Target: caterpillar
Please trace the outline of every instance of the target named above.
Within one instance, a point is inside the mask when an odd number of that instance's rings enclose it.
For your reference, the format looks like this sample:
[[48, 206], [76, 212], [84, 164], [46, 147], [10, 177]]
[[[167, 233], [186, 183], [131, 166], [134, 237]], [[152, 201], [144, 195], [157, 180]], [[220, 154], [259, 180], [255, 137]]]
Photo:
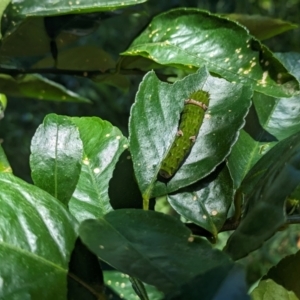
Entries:
[[204, 119], [204, 114], [208, 107], [209, 103], [209, 93], [201, 90], [191, 94], [189, 99], [185, 100], [185, 104], [182, 112], [177, 133], [175, 138], [166, 156], [163, 160], [159, 171], [159, 175], [164, 178], [169, 179], [174, 175], [181, 165], [186, 157], [190, 152], [195, 141], [199, 131]]

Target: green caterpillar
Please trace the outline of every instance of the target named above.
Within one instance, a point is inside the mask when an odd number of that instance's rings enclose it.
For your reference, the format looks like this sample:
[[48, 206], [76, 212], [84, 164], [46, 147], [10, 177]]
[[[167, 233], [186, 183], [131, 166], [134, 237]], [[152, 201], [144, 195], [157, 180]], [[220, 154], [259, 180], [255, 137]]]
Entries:
[[197, 91], [191, 95], [189, 99], [185, 100], [185, 105], [181, 115], [178, 131], [176, 135], [175, 139], [162, 163], [159, 171], [159, 175], [167, 179], [173, 176], [179, 168], [190, 151], [195, 141], [201, 126], [203, 122], [205, 111], [207, 110], [209, 102], [209, 96], [208, 92], [202, 91]]

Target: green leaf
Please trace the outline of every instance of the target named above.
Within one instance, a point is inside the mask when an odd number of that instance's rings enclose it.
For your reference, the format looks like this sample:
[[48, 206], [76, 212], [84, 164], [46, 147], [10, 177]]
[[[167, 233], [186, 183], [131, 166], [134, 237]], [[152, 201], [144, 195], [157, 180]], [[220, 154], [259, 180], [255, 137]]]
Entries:
[[11, 1], [12, 0], [2, 0], [0, 3], [0, 41], [2, 37], [1, 30], [1, 21], [3, 14], [3, 13], [8, 5]]
[[254, 90], [270, 95], [280, 97], [289, 97], [299, 90], [299, 84], [292, 75], [289, 74], [285, 68], [273, 55], [267, 48], [263, 46], [256, 40], [241, 26], [236, 23], [201, 10], [195, 9], [185, 9], [179, 8], [156, 16], [141, 35], [135, 39], [129, 48], [122, 54], [126, 56], [140, 56], [148, 58], [162, 65], [173, 66], [191, 70], [206, 65], [210, 71], [219, 75], [230, 81], [252, 86]]
[[105, 299], [103, 294], [104, 290], [104, 285], [103, 276], [99, 261], [95, 255], [89, 251], [87, 247], [83, 244], [79, 238], [78, 238], [76, 242], [74, 250], [73, 250], [69, 265], [68, 282], [68, 299], [77, 300], [96, 300]]
[[49, 100], [61, 102], [77, 102], [90, 103], [91, 101], [67, 89], [61, 85], [54, 82], [39, 75], [29, 75], [13, 77], [9, 75], [0, 74], [0, 90], [4, 93], [9, 96], [18, 97], [24, 97], [35, 98], [41, 100]]
[[227, 213], [233, 199], [233, 184], [227, 167], [226, 167], [213, 173], [209, 177], [202, 180], [200, 184], [198, 183], [187, 188], [188, 191], [175, 194], [168, 195], [168, 200], [171, 205], [177, 212], [188, 220], [204, 228], [211, 233], [215, 238], [217, 235], [219, 230], [223, 225], [227, 217]]
[[77, 126], [73, 123], [71, 118], [64, 116], [59, 116], [55, 114], [49, 114], [44, 120], [37, 130], [31, 142], [31, 150], [30, 163], [33, 182], [38, 186], [43, 189], [66, 205], [67, 205], [74, 191], [80, 175], [83, 149]]
[[181, 286], [179, 290], [167, 296], [164, 300], [189, 300], [193, 299], [210, 300], [215, 300], [219, 299], [226, 300], [249, 300], [250, 298], [247, 292], [247, 285], [245, 279], [245, 275], [242, 269], [232, 264], [227, 264], [222, 266], [219, 266], [203, 274], [199, 275], [183, 286]]
[[[129, 300], [134, 299], [132, 300], [138, 299], [135, 297], [137, 297], [132, 287], [132, 284], [130, 280], [128, 275], [122, 273], [117, 271], [104, 271], [104, 280], [107, 286], [108, 286], [119, 295], [122, 299]], [[150, 300], [159, 300], [163, 299], [163, 294], [159, 291], [153, 286], [145, 284], [145, 286], [148, 296]]]
[[[87, 72], [90, 71], [97, 71], [104, 72], [109, 69], [115, 68], [115, 63], [111, 56], [106, 52], [100, 48], [94, 46], [82, 45], [84, 46], [79, 46], [59, 52], [58, 54], [56, 66], [57, 69], [74, 70]], [[34, 65], [34, 68], [54, 68], [55, 62], [51, 56], [40, 61]]]
[[292, 52], [289, 52], [285, 53], [274, 53], [275, 57], [282, 62], [289, 72], [298, 79], [299, 82], [300, 80], [300, 71], [299, 67], [300, 53]]
[[273, 281], [269, 279], [268, 280], [262, 281], [260, 282], [259, 286], [255, 288], [251, 294], [252, 299], [255, 300], [298, 300], [298, 298], [293, 292], [289, 291], [288, 291], [281, 286], [277, 284]]
[[14, 176], [10, 174], [0, 173], [0, 180], [0, 273], [1, 283], [0, 292], [0, 299], [22, 299], [65, 300], [67, 295], [67, 280], [68, 264], [73, 247], [77, 236], [76, 231], [76, 224], [73, 217], [68, 213], [63, 205], [50, 195], [37, 187], [30, 185]]
[[0, 173], [12, 173], [12, 170], [8, 160], [4, 151], [1, 145], [0, 146]]
[[234, 183], [234, 187], [235, 189], [239, 188], [243, 179], [258, 160], [278, 142], [261, 142], [254, 139], [242, 128], [238, 140], [233, 147], [231, 152], [227, 160], [227, 165]]
[[145, 0], [96, 0], [74, 1], [62, 0], [58, 2], [54, 2], [51, 0], [45, 0], [42, 2], [38, 0], [33, 0], [29, 2], [25, 0], [13, 0], [9, 6], [9, 12], [16, 16], [22, 17], [24, 18], [30, 16], [46, 16], [61, 15], [79, 13], [84, 14], [116, 9], [120, 9], [129, 6], [136, 5], [147, 1]]
[[69, 203], [69, 207], [72, 214], [80, 221], [91, 218], [98, 218], [109, 212], [112, 208], [109, 200], [108, 191], [109, 182], [112, 176], [116, 164], [121, 153], [128, 147], [127, 140], [122, 134], [119, 129], [113, 126], [108, 122], [95, 117], [87, 117], [83, 118], [71, 118], [78, 128], [83, 145], [83, 161], [79, 180], [74, 193]]
[[97, 220], [87, 220], [82, 223], [80, 229], [80, 236], [82, 240], [88, 247], [93, 252], [101, 259], [120, 271], [155, 286], [160, 290], [166, 293], [171, 292], [179, 286], [187, 282], [197, 275], [212, 269], [217, 266], [229, 263], [228, 257], [222, 252], [212, 249], [208, 242], [200, 238], [193, 237], [190, 230], [185, 227], [180, 221], [170, 216], [152, 211], [135, 210], [125, 209], [111, 212]]
[[227, 243], [225, 251], [235, 260], [241, 258], [261, 246], [264, 241], [272, 236], [285, 222], [285, 216], [284, 205], [286, 198], [297, 186], [300, 182], [300, 132], [280, 142], [275, 146], [255, 164], [242, 183], [242, 189], [246, 196], [246, 201], [245, 210], [242, 221], [237, 229], [230, 237]]
[[273, 267], [268, 271], [267, 275], [263, 277], [263, 280], [267, 279], [271, 279], [275, 281], [275, 282], [283, 287], [288, 290], [294, 292], [297, 297], [300, 298], [299, 274], [300, 273], [300, 250], [295, 254], [287, 256], [280, 261], [277, 265]]
[[221, 15], [239, 23], [244, 26], [249, 30], [250, 34], [254, 36], [260, 40], [268, 39], [272, 37], [280, 34], [287, 31], [298, 28], [298, 25], [280, 19], [276, 19], [265, 16], [259, 15], [232, 14], [226, 15]]
[[300, 131], [300, 94], [296, 96], [289, 98], [275, 98], [258, 93], [255, 93], [253, 99], [254, 104], [257, 112], [260, 123], [264, 129], [273, 135], [279, 140], [285, 139], [295, 133]]
[[[133, 160], [136, 178], [144, 198], [161, 195], [171, 192], [195, 182], [211, 173], [226, 157], [237, 138], [238, 132], [244, 123], [244, 119], [250, 105], [251, 88], [240, 85], [230, 83], [222, 79], [211, 77], [203, 67], [196, 73], [188, 76], [172, 85], [159, 81], [152, 71], [147, 74], [140, 85], [139, 90], [136, 96], [136, 101], [132, 108], [129, 124], [130, 138], [130, 148]], [[161, 182], [155, 182], [163, 159], [166, 155], [176, 135], [181, 112], [184, 105], [184, 100], [197, 90], [204, 90], [210, 93], [210, 103], [198, 136], [191, 152], [184, 163], [166, 186]]]

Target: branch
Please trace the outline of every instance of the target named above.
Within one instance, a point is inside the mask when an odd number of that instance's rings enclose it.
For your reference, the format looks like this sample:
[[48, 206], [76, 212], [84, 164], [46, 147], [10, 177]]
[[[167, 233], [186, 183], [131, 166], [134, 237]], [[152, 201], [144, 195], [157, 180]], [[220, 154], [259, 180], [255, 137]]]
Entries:
[[[72, 70], [66, 69], [48, 68], [26, 69], [21, 69], [23, 68], [18, 69], [6, 68], [0, 67], [0, 73], [9, 75], [13, 76], [31, 74], [44, 74], [67, 75], [76, 76], [89, 77], [93, 77], [101, 75], [111, 75], [116, 74], [114, 69], [110, 69], [103, 72], [99, 70]], [[140, 76], [144, 76], [147, 72], [136, 69], [120, 69], [117, 74], [128, 76], [131, 75]], [[165, 81], [170, 77], [174, 77], [174, 74], [161, 74], [157, 73], [158, 78]]]
[[[206, 230], [203, 228], [193, 223], [185, 223], [186, 226], [191, 230], [194, 235], [197, 235], [207, 237], [211, 237], [211, 233]], [[220, 232], [230, 231], [235, 230], [237, 229], [240, 223], [240, 219], [239, 221], [234, 221], [231, 219], [227, 219], [222, 227], [219, 231]], [[296, 214], [298, 215], [291, 215], [287, 216], [285, 225], [297, 224], [300, 224], [300, 214]]]

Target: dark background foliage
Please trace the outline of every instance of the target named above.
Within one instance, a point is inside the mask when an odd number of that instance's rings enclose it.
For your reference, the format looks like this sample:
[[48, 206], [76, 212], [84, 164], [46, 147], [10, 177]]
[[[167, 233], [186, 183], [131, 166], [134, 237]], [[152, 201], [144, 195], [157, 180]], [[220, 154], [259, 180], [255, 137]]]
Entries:
[[[118, 127], [127, 135], [127, 127], [130, 108], [139, 83], [143, 75], [131, 76], [129, 90], [125, 93], [113, 87], [97, 84], [87, 79], [64, 75], [47, 75], [51, 79], [64, 85], [68, 88], [92, 100], [93, 104], [56, 103], [16, 98], [10, 98], [6, 112], [6, 117], [1, 121], [0, 132], [0, 137], [4, 140], [3, 144], [15, 175], [31, 182], [28, 161], [30, 141], [37, 127], [42, 121], [45, 115], [52, 112], [72, 116], [98, 116], [109, 121], [114, 125]], [[152, 16], [175, 7], [195, 7], [208, 10], [214, 13], [227, 13], [258, 14], [278, 18], [295, 23], [299, 22], [300, 0], [247, 0], [243, 1], [235, 0], [175, 0], [169, 1], [151, 0], [146, 3], [135, 8], [117, 12], [110, 18], [103, 20], [95, 32], [76, 41], [76, 43], [83, 45], [98, 45], [111, 54], [117, 59], [119, 53], [125, 50], [140, 30], [151, 20]], [[293, 51], [300, 52], [299, 37], [300, 29], [296, 29], [277, 36], [264, 42], [274, 51], [278, 52]], [[128, 25], [124, 29], [124, 24]]]

